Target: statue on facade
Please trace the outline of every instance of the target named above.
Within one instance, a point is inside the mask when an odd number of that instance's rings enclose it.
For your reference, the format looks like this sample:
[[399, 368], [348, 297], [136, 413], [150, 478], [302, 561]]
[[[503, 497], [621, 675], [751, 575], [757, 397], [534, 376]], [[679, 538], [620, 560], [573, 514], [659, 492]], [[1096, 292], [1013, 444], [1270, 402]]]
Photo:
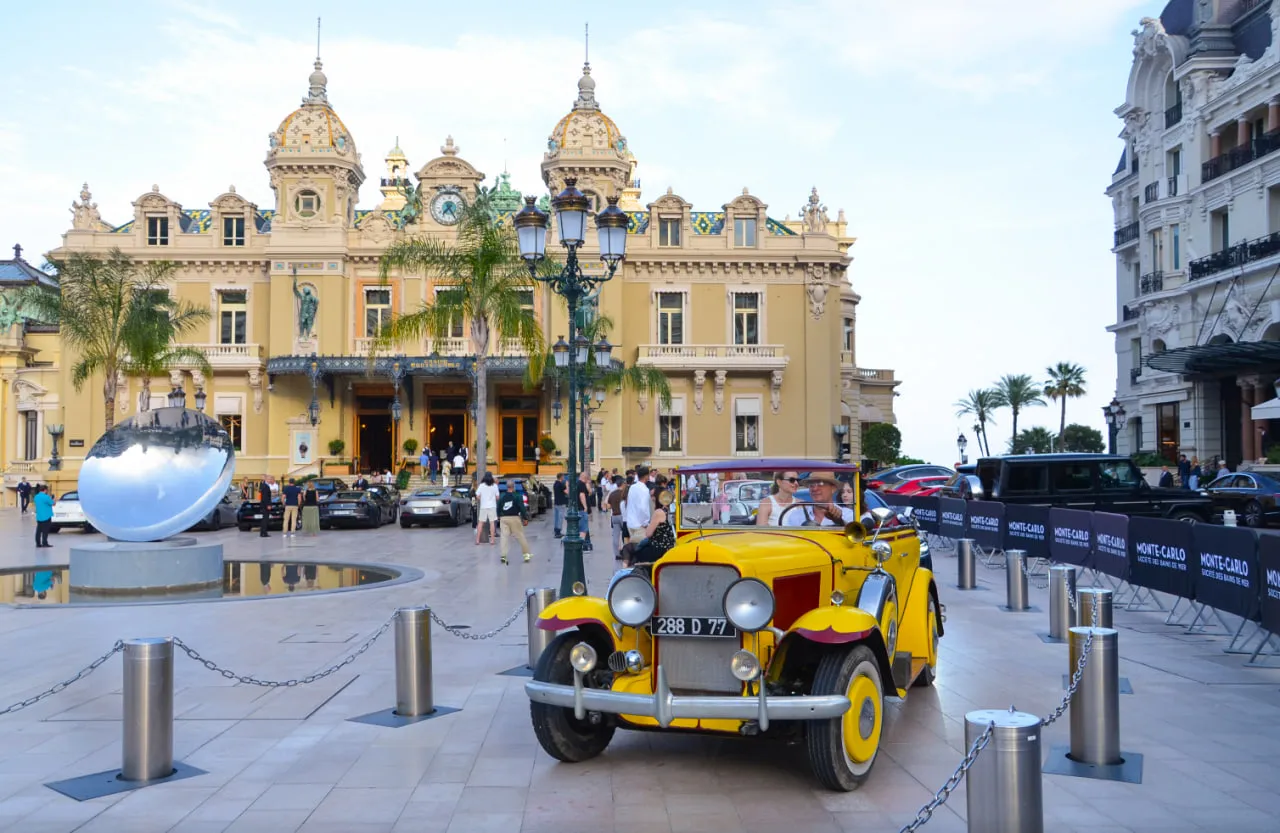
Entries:
[[102, 222], [96, 203], [92, 203], [92, 197], [88, 184], [84, 183], [81, 190], [79, 202], [73, 200], [73, 204], [70, 210], [73, 215], [73, 229], [80, 230], [99, 230]]
[[298, 334], [300, 338], [309, 338], [313, 334], [318, 305], [318, 298], [310, 286], [305, 286], [300, 290], [297, 281], [296, 270], [293, 276], [293, 290], [298, 306], [297, 316]]
[[12, 325], [24, 319], [22, 314], [19, 301], [7, 293], [0, 293], [0, 335], [7, 334]]
[[403, 226], [407, 226], [417, 221], [423, 212], [422, 195], [422, 187], [420, 183], [417, 187], [407, 178], [399, 185], [399, 189], [406, 202], [400, 211]]
[[819, 196], [815, 186], [811, 191], [807, 204], [800, 209], [805, 232], [812, 233], [825, 233], [829, 220], [826, 206], [821, 204]]

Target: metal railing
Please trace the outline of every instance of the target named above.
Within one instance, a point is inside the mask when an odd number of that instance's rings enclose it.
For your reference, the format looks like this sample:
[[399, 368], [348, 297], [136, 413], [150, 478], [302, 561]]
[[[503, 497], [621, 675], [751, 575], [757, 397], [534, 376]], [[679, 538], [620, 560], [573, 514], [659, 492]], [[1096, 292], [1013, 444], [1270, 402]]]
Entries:
[[1232, 149], [1203, 163], [1201, 181], [1207, 182], [1239, 168], [1280, 149], [1280, 130], [1274, 130], [1263, 134], [1243, 146]]
[[1148, 184], [1144, 189], [1144, 202], [1148, 203], [1156, 201], [1159, 199], [1159, 183], [1157, 181]]
[[1166, 197], [1178, 197], [1179, 189], [1178, 183], [1179, 175], [1176, 174], [1167, 178], [1167, 186]]
[[1114, 247], [1118, 247], [1138, 240], [1140, 235], [1140, 223], [1136, 221], [1116, 229], [1114, 233]]
[[1138, 382], [1140, 377], [1142, 373], [1142, 367], [1135, 367], [1130, 370], [1130, 378], [1131, 384]]
[[1221, 271], [1266, 258], [1280, 253], [1280, 232], [1274, 232], [1269, 235], [1230, 246], [1212, 254], [1188, 262], [1188, 274], [1190, 280], [1200, 279]]
[[1166, 109], [1165, 114], [1165, 128], [1167, 129], [1179, 123], [1182, 119], [1182, 102], [1178, 101], [1172, 106]]
[[1155, 271], [1141, 276], [1139, 283], [1140, 294], [1148, 294], [1161, 291], [1163, 288], [1163, 271]]
[[1131, 307], [1125, 304], [1122, 308], [1122, 321], [1126, 322], [1136, 320], [1140, 318], [1140, 310]]

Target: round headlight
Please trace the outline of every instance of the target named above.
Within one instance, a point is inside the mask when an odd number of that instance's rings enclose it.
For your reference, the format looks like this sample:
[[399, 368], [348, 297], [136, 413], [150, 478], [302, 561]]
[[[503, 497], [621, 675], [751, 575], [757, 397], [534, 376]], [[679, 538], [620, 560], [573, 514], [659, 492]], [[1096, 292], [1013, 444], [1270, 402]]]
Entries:
[[578, 581], [573, 583], [571, 587], [572, 593], [575, 595], [584, 595], [586, 592], [586, 585], [582, 582]]
[[608, 603], [610, 611], [616, 620], [629, 627], [637, 627], [650, 620], [656, 606], [656, 593], [651, 583], [641, 576], [632, 574], [623, 577], [616, 582], [610, 590], [608, 596]]
[[765, 628], [773, 617], [775, 602], [772, 593], [762, 581], [754, 578], [743, 578], [730, 585], [724, 594], [723, 605], [726, 616], [732, 625], [745, 632], [756, 632]]
[[840, 606], [844, 604], [845, 598], [844, 594], [840, 590], [835, 590], [831, 593], [830, 602], [832, 606]]
[[573, 667], [578, 671], [582, 673], [587, 673], [595, 668], [597, 661], [597, 654], [594, 648], [586, 642], [580, 642], [571, 649], [570, 661]]
[[638, 651], [634, 650], [626, 651], [625, 658], [625, 662], [627, 670], [632, 673], [638, 673], [644, 669], [644, 662], [643, 655]]
[[734, 652], [730, 662], [731, 672], [739, 681], [748, 682], [756, 679], [761, 674], [761, 666], [755, 654], [745, 649]]

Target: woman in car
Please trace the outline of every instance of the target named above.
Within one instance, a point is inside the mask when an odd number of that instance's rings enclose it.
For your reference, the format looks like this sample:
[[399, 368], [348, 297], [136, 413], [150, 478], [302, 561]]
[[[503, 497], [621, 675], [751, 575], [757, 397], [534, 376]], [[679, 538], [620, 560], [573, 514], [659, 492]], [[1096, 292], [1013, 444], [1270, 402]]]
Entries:
[[760, 502], [757, 512], [755, 524], [763, 526], [779, 526], [782, 514], [795, 500], [794, 496], [799, 484], [798, 472], [793, 471], [775, 472], [772, 493]]

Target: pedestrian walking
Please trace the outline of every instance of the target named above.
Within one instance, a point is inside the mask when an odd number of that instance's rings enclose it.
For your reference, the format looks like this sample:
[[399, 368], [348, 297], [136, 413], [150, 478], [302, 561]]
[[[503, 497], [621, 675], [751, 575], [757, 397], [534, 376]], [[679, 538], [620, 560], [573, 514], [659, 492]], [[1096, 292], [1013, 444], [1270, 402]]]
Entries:
[[481, 531], [487, 522], [488, 525], [489, 545], [493, 545], [496, 536], [497, 512], [499, 490], [494, 481], [492, 474], [487, 472], [482, 483], [475, 491], [478, 502], [478, 510], [475, 544], [479, 546]]
[[608, 507], [611, 526], [612, 543], [616, 561], [622, 559], [622, 548], [624, 544], [624, 539], [629, 539], [629, 534], [624, 513], [626, 492], [623, 488], [624, 482], [622, 476], [614, 475], [606, 502]]
[[16, 488], [20, 503], [21, 514], [26, 515], [28, 511], [30, 504], [32, 492], [32, 486], [24, 476]]
[[626, 495], [626, 508], [624, 513], [630, 536], [634, 540], [638, 540], [647, 536], [646, 530], [649, 525], [652, 513], [652, 505], [651, 494], [646, 482], [649, 472], [648, 468], [642, 465], [637, 467], [635, 474], [636, 480], [628, 489]]
[[307, 487], [302, 497], [302, 526], [305, 535], [313, 537], [319, 534], [319, 520], [318, 493], [313, 482], [308, 482]]
[[297, 484], [295, 479], [290, 478], [283, 490], [283, 497], [284, 509], [282, 527], [282, 531], [287, 535], [295, 534], [299, 524], [302, 490]]
[[36, 521], [35, 544], [37, 548], [46, 548], [52, 546], [47, 542], [52, 523], [54, 501], [45, 484], [38, 484], [35, 488], [33, 501]]
[[510, 540], [515, 539], [521, 545], [524, 563], [531, 561], [532, 556], [530, 547], [523, 530], [528, 523], [528, 510], [520, 493], [516, 491], [514, 478], [507, 478], [505, 491], [497, 498], [496, 509], [502, 533], [500, 547], [501, 562], [505, 565], [509, 563], [507, 553]]
[[562, 529], [568, 504], [568, 491], [564, 473], [557, 473], [553, 485], [553, 536], [558, 539], [563, 537]]

